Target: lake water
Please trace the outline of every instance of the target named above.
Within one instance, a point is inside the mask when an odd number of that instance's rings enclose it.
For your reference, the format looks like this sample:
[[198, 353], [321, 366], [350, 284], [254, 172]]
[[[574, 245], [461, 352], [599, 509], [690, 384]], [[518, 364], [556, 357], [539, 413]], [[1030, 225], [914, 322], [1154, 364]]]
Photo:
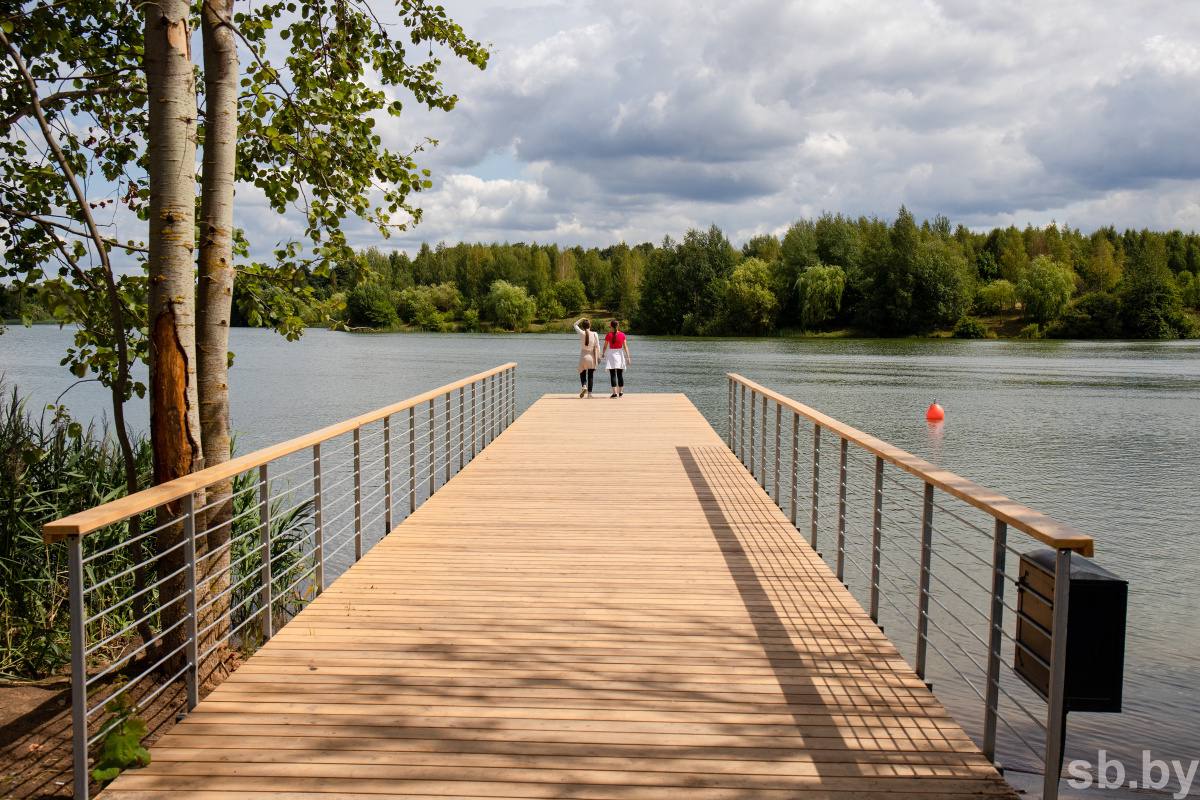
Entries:
[[[1146, 748], [1157, 758], [1200, 759], [1200, 552], [1200, 459], [1200, 342], [1171, 343], [840, 340], [685, 340], [634, 337], [631, 341], [633, 364], [627, 375], [628, 391], [684, 391], [722, 434], [725, 430], [727, 389], [723, 374], [733, 370], [1066, 522], [1095, 537], [1098, 562], [1131, 582], [1124, 713], [1117, 715], [1074, 714], [1071, 719], [1068, 753], [1093, 760], [1099, 747], [1135, 766]], [[350, 335], [314, 329], [292, 344], [267, 331], [238, 329], [233, 332], [232, 410], [240, 453], [296, 435], [510, 360], [518, 361], [518, 406], [523, 407], [545, 392], [574, 390], [577, 346], [573, 335]], [[70, 335], [53, 327], [11, 328], [0, 337], [0, 374], [39, 403], [51, 401], [73, 381], [58, 363]], [[935, 664], [930, 670], [936, 688], [969, 731], [978, 729], [978, 703]], [[72, 388], [64, 400], [81, 419], [105, 414], [105, 393], [93, 383]], [[947, 410], [947, 422], [935, 430], [924, 423], [923, 410], [935, 397]], [[1004, 743], [1001, 756], [1018, 770], [1030, 762], [1028, 753]], [[144, 429], [146, 412], [138, 408], [130, 422]], [[598, 395], [605, 398], [607, 382], [599, 376]], [[985, 542], [977, 551], [991, 557]]]

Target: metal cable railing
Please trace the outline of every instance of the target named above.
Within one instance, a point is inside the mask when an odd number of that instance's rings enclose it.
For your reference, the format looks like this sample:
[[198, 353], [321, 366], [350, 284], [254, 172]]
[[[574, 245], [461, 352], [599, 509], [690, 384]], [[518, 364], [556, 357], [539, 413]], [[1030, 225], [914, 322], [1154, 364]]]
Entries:
[[[982, 725], [975, 729], [982, 751], [991, 761], [996, 759], [998, 723], [1044, 762], [1044, 798], [1056, 799], [1063, 746], [1067, 601], [1072, 555], [1092, 556], [1093, 540], [1066, 526], [741, 376], [728, 375], [728, 446], [823, 559], [819, 544], [834, 538], [830, 567], [852, 592], [858, 590], [872, 620], [881, 624], [881, 603], [913, 634], [914, 671], [925, 680], [930, 650], [939, 657], [965, 691], [982, 703]], [[1008, 539], [1019, 535], [1022, 546], [1037, 542], [1055, 549], [1054, 598], [1036, 598], [1049, 608], [1050, 629], [1004, 600], [1005, 586], [1023, 586], [1012, 573], [1006, 556], [1023, 554]], [[1018, 647], [1049, 671], [1048, 697], [1043, 722], [1020, 695], [1036, 696], [1019, 681], [1003, 686], [1001, 664]], [[1014, 633], [1018, 615], [1024, 624], [1036, 625], [1050, 643], [1048, 662], [1025, 648]], [[1005, 718], [1008, 706], [1032, 720], [1042, 746], [1032, 745], [1017, 723]]]
[[[400, 402], [45, 525], [46, 541], [67, 540], [69, 553], [74, 763], [74, 797], [84, 799], [89, 794], [89, 752], [128, 716], [142, 712], [166, 692], [183, 684], [179, 709], [190, 711], [229, 663], [227, 652], [255, 650], [291, 619], [337, 575], [447, 483], [516, 418], [516, 365], [510, 363]], [[115, 535], [91, 536], [100, 530]]]

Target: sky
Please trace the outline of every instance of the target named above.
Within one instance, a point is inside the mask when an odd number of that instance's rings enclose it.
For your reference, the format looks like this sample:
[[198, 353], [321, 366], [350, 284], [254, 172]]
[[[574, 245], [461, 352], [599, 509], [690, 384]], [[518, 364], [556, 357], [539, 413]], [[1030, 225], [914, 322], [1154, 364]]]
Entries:
[[[903, 203], [920, 219], [940, 214], [974, 228], [1056, 222], [1090, 230], [1100, 226], [1200, 229], [1200, 2], [1140, 0], [1001, 2], [946, 0], [751, 2], [692, 0], [442, 1], [470, 36], [491, 44], [492, 58], [486, 71], [449, 61], [441, 74], [460, 102], [450, 114], [410, 106], [401, 119], [381, 119], [386, 144], [404, 149], [428, 135], [441, 141], [420, 163], [433, 170], [434, 187], [413, 198], [425, 210], [422, 223], [385, 243], [374, 230], [352, 225], [354, 244], [414, 250], [423, 242], [516, 241], [595, 245], [679, 238], [688, 228], [718, 225], [737, 244], [758, 233], [782, 233], [796, 218], [830, 212], [892, 218]], [[240, 222], [263, 238], [285, 237], [292, 226], [246, 196]]]

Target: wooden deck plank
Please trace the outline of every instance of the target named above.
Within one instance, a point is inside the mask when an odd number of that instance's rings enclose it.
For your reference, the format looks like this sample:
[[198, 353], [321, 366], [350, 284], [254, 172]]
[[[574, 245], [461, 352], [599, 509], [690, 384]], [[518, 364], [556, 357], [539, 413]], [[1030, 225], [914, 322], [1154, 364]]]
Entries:
[[549, 395], [535, 404], [461, 472], [313, 602], [154, 747], [152, 766], [123, 775], [104, 794], [118, 800], [153, 798], [486, 798], [676, 799], [681, 791], [696, 800], [748, 798], [1016, 797], [1003, 780], [683, 395], [630, 395], [617, 401]]

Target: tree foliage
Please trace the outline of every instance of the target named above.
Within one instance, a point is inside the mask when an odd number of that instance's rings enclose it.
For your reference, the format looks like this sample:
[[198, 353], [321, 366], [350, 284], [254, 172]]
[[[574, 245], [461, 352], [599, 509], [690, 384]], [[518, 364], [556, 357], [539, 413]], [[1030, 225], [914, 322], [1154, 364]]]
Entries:
[[779, 303], [771, 286], [771, 276], [769, 265], [761, 259], [752, 257], [744, 260], [736, 266], [724, 284], [723, 306], [725, 311], [724, 332], [751, 335], [763, 335], [773, 330]]
[[1016, 308], [1018, 301], [1016, 287], [1009, 280], [999, 279], [988, 283], [977, 290], [975, 304], [978, 311], [984, 314], [1000, 314], [1010, 312]]
[[798, 320], [803, 330], [817, 330], [835, 317], [840, 310], [846, 283], [846, 273], [841, 267], [818, 264], [804, 271], [797, 280], [796, 288], [798, 311]]
[[1041, 255], [1034, 259], [1017, 285], [1017, 293], [1021, 300], [1025, 316], [1043, 326], [1059, 317], [1066, 308], [1075, 288], [1075, 277], [1069, 268], [1045, 255]]
[[385, 328], [393, 326], [398, 322], [396, 307], [392, 302], [386, 289], [375, 283], [362, 283], [348, 293], [346, 302], [348, 315], [350, 324], [355, 327], [378, 328]]
[[[462, 297], [460, 312], [442, 307], [444, 322], [454, 318], [466, 328], [466, 312], [484, 308], [489, 289], [497, 279], [524, 288], [546, 318], [550, 291], [568, 315], [580, 312], [593, 300], [575, 270], [581, 264], [603, 306], [632, 322], [643, 333], [760, 335], [787, 329], [817, 330], [840, 326], [880, 335], [909, 335], [951, 330], [968, 314], [996, 316], [1027, 314], [1039, 335], [1115, 336], [1120, 335], [1191, 335], [1187, 308], [1200, 303], [1200, 285], [1190, 267], [1200, 268], [1200, 235], [1102, 230], [1089, 235], [1068, 227], [1002, 229], [980, 234], [942, 219], [919, 223], [903, 208], [894, 221], [827, 215], [792, 225], [783, 238], [759, 233], [735, 251], [719, 229], [691, 230], [680, 240], [596, 248], [520, 243], [421, 246], [414, 258], [403, 252], [364, 251], [353, 263], [336, 268], [329, 278], [309, 277], [318, 303], [309, 320], [338, 315], [341, 292], [374, 275], [395, 291], [420, 286], [456, 286]], [[1022, 269], [1023, 295], [1014, 282], [998, 277], [996, 254], [1003, 240], [1009, 249], [1034, 255]], [[1119, 264], [1116, 289], [1098, 292], [1086, 290], [1099, 273], [1086, 271], [1097, 262]], [[1141, 242], [1160, 241], [1161, 246], [1149, 270]], [[1137, 315], [1157, 305], [1167, 325], [1158, 326]], [[402, 319], [412, 325], [414, 318], [397, 299]], [[774, 305], [763, 293], [763, 264]], [[790, 286], [780, 284], [793, 268], [800, 269]], [[542, 291], [547, 263], [555, 281]]]
[[535, 300], [531, 298], [525, 288], [503, 280], [493, 282], [485, 299], [483, 311], [486, 318], [503, 328], [515, 331], [525, 330], [535, 317], [537, 310]]

